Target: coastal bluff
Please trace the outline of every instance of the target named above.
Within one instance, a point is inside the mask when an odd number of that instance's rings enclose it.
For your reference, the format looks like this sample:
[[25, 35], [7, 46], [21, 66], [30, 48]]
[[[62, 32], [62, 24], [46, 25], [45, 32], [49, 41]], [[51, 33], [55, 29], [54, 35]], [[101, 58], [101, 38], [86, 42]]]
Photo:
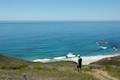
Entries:
[[17, 59], [13, 57], [6, 56], [0, 55], [0, 80], [120, 80], [120, 76], [119, 78], [120, 72], [120, 67], [119, 69], [120, 63], [120, 56], [117, 56], [109, 58], [105, 58], [96, 62], [92, 63], [88, 65], [83, 66], [81, 71], [79, 73], [76, 68], [76, 64], [75, 62], [67, 61], [54, 62], [48, 63], [32, 62], [19, 59]]

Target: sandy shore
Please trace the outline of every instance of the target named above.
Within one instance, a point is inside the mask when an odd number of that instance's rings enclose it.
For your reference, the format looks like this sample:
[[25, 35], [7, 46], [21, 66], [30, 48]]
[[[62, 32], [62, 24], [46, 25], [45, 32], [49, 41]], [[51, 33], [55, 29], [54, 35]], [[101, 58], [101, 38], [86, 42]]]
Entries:
[[[90, 56], [81, 56], [82, 60], [82, 64], [85, 65], [87, 65], [91, 63], [95, 62], [104, 58], [112, 57], [119, 56], [120, 54], [117, 53], [113, 55], [104, 55]], [[74, 55], [71, 57], [67, 57], [66, 59], [66, 56], [58, 57], [56, 57], [52, 59], [38, 59], [32, 61], [34, 62], [39, 62], [46, 63], [50, 62], [63, 61], [72, 61], [77, 63], [78, 61], [78, 57]]]

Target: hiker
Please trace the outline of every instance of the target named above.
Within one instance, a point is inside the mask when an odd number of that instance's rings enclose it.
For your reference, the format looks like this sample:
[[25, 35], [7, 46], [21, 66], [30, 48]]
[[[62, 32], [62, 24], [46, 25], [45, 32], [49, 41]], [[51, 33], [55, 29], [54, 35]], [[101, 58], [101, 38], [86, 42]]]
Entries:
[[78, 58], [79, 56], [78, 60], [78, 64], [77, 67], [78, 71], [79, 73], [79, 71], [82, 67], [82, 59], [79, 55]]

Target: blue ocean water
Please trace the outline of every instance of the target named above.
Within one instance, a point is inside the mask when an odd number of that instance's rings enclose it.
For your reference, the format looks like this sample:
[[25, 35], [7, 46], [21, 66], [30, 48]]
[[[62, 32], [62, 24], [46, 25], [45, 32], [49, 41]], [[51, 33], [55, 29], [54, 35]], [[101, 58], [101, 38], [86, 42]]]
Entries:
[[64, 56], [70, 52], [74, 54], [79, 54], [82, 56], [102, 55], [109, 54], [114, 54], [115, 52], [112, 48], [102, 49], [101, 50], [97, 44], [96, 46], [96, 41], [102, 40], [106, 40], [111, 41], [114, 43], [118, 43], [115, 45], [119, 45], [120, 41], [120, 22], [0, 22], [0, 54], [14, 56], [18, 58], [29, 60], [32, 60], [40, 58], [51, 58], [55, 57]]

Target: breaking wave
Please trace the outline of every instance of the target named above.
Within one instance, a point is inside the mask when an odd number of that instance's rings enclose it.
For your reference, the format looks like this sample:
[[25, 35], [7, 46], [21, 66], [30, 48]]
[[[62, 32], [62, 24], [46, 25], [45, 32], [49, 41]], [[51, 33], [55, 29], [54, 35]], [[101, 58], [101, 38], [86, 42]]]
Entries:
[[[69, 53], [65, 56], [55, 57], [51, 59], [47, 58], [41, 59], [36, 59], [32, 61], [35, 62], [39, 62], [46, 63], [50, 62], [63, 61], [69, 61], [76, 62], [77, 64], [78, 60], [78, 56], [79, 56], [81, 55], [75, 55], [71, 53]], [[81, 56], [82, 59], [83, 65], [87, 65], [91, 63], [99, 60], [105, 58], [112, 57], [120, 55], [120, 54], [116, 53], [117, 54], [109, 55], [103, 55], [89, 56]]]

